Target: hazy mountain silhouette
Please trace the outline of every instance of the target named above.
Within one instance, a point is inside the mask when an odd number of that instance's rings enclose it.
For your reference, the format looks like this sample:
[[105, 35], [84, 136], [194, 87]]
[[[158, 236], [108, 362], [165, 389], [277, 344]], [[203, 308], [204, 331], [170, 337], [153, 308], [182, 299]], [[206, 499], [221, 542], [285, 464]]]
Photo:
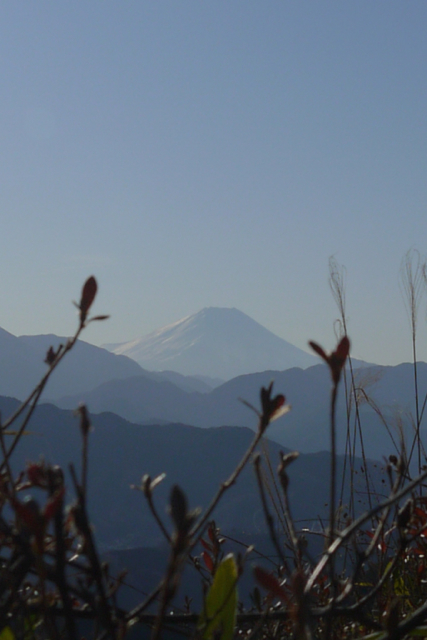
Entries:
[[[71, 351], [58, 366], [54, 374], [49, 381], [44, 397], [53, 398], [61, 396], [65, 390], [75, 389], [74, 393], [95, 388], [107, 380], [118, 379], [124, 379], [134, 375], [142, 374], [143, 371], [139, 365], [129, 358], [122, 356], [118, 357], [106, 350], [83, 341], [79, 340]], [[35, 355], [39, 364], [38, 371], [38, 376], [34, 379], [33, 386], [46, 371], [47, 367], [43, 361], [50, 346], [56, 348], [60, 343], [65, 344], [68, 339], [51, 334], [43, 335], [20, 336], [18, 339], [20, 343], [28, 347]]]
[[316, 363], [317, 359], [312, 355], [296, 347], [274, 334], [242, 312], [234, 308], [222, 308], [210, 307], [133, 341], [121, 344], [104, 345], [115, 353], [129, 356], [139, 363], [143, 368], [156, 371], [171, 370], [187, 375], [203, 375], [215, 378], [229, 379], [242, 374], [271, 369], [282, 370], [296, 366], [305, 368]]
[[[160, 381], [170, 379], [178, 387], [188, 391], [208, 392], [215, 386], [215, 382], [210, 383], [174, 372], [146, 372], [132, 359], [122, 355], [113, 354], [107, 350], [79, 340], [73, 349], [59, 365], [49, 381], [43, 397], [54, 400], [66, 394], [77, 394], [92, 390], [107, 381], [124, 379], [143, 374], [150, 378]], [[33, 389], [48, 369], [44, 361], [50, 345], [56, 349], [59, 344], [66, 344], [67, 338], [50, 334], [46, 335], [16, 336], [0, 328], [0, 395], [15, 397], [23, 400]]]
[[161, 382], [165, 381], [169, 381], [182, 390], [190, 393], [196, 391], [202, 393], [206, 393], [212, 391], [212, 389], [225, 382], [216, 379], [205, 377], [186, 376], [173, 371], [163, 371], [159, 372], [153, 371], [148, 371], [144, 370], [144, 376], [153, 380]]
[[[106, 350], [92, 345], [82, 341], [78, 341], [74, 348], [58, 366], [54, 376], [50, 380], [45, 392], [44, 397], [56, 398], [70, 392], [75, 393], [92, 389], [108, 380], [129, 377], [143, 372], [140, 366], [132, 359], [110, 353]], [[44, 360], [50, 346], [56, 347], [61, 343], [65, 345], [67, 338], [50, 335], [41, 335], [17, 337], [0, 328], [0, 394], [23, 399], [33, 390], [47, 370], [47, 366]]]
[[[110, 381], [89, 392], [57, 400], [58, 405], [64, 408], [73, 408], [83, 400], [93, 412], [112, 411], [134, 422], [142, 423], [159, 422], [179, 422], [204, 427], [235, 425], [256, 428], [257, 417], [238, 398], [242, 398], [259, 407], [259, 389], [274, 380], [274, 389], [285, 394], [292, 407], [291, 412], [271, 425], [269, 431], [270, 437], [288, 447], [307, 452], [329, 449], [329, 411], [331, 380], [327, 367], [321, 364], [304, 370], [295, 368], [284, 371], [268, 371], [236, 377], [207, 393], [186, 392], [170, 382], [149, 379], [144, 376], [133, 377], [123, 381]], [[361, 400], [360, 413], [365, 449], [368, 456], [378, 458], [396, 452], [390, 434], [398, 445], [400, 438], [397, 424], [401, 421], [410, 439], [413, 430], [407, 413], [413, 410], [413, 370], [411, 364], [402, 364], [394, 367], [366, 367], [355, 372], [357, 386], [365, 392], [366, 396], [359, 392]], [[345, 387], [342, 382], [339, 391], [337, 410], [337, 434], [338, 450], [344, 453], [347, 428], [345, 396]], [[418, 363], [418, 379], [421, 390], [427, 390], [427, 364]], [[371, 398], [381, 410], [390, 427], [389, 433], [377, 411], [366, 402], [367, 397]], [[361, 445], [359, 435], [356, 440], [360, 453]], [[354, 417], [350, 426], [354, 432]]]
[[11, 396], [23, 399], [32, 389], [46, 370], [46, 365], [42, 363], [45, 355], [40, 359], [36, 352], [27, 344], [12, 334], [0, 328], [0, 393], [6, 396]]

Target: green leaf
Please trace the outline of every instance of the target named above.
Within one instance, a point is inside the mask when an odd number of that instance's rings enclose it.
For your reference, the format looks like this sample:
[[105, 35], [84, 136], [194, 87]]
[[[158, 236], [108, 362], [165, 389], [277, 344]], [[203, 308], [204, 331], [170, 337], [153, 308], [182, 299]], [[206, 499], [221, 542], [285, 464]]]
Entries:
[[394, 591], [397, 596], [410, 596], [410, 592], [404, 581], [403, 577], [399, 574], [394, 580]]
[[15, 640], [15, 636], [13, 632], [9, 626], [5, 626], [0, 632], [0, 640]]
[[36, 614], [32, 614], [25, 618], [24, 626], [25, 630], [24, 640], [33, 640], [35, 636], [35, 629], [39, 624], [41, 620], [40, 616]]
[[238, 575], [237, 566], [233, 555], [229, 554], [221, 562], [216, 571], [213, 582], [206, 597], [204, 604], [204, 609], [200, 617], [198, 626], [203, 632], [203, 640], [211, 640], [220, 631], [220, 640], [232, 640], [234, 631], [237, 606], [237, 581]]

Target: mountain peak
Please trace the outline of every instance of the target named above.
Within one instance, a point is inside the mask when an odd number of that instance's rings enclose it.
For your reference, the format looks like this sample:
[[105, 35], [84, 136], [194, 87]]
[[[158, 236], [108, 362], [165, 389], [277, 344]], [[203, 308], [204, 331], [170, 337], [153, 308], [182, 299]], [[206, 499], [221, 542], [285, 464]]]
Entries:
[[146, 369], [157, 371], [168, 369], [186, 375], [202, 375], [227, 379], [243, 374], [270, 369], [282, 370], [293, 367], [305, 368], [317, 363], [316, 358], [275, 335], [243, 312], [235, 308], [207, 307], [198, 312], [159, 329], [147, 335], [127, 343], [116, 345], [111, 349], [117, 354], [122, 354], [132, 358]]

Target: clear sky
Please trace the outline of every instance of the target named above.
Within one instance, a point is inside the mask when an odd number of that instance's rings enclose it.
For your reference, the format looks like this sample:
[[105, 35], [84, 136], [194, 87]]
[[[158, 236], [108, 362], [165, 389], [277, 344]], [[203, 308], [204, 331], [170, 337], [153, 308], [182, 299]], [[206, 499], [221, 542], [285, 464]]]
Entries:
[[[328, 260], [331, 255], [347, 268], [347, 311], [354, 356], [388, 365], [411, 359], [409, 325], [399, 285], [399, 270], [404, 253], [413, 247], [427, 254], [427, 1], [361, 0], [354, 2], [320, 0], [143, 0], [70, 2], [36, 1], [0, 4], [0, 217], [0, 326], [14, 334], [37, 333], [71, 334], [77, 320], [70, 300], [78, 298], [84, 278], [94, 273], [101, 287], [94, 311], [113, 315], [108, 322], [90, 326], [84, 338], [96, 344], [127, 341], [208, 306], [237, 307], [280, 336], [303, 349], [311, 338], [331, 347], [334, 343], [333, 322], [338, 314], [328, 287]], [[419, 356], [427, 361], [426, 301], [420, 307]]]

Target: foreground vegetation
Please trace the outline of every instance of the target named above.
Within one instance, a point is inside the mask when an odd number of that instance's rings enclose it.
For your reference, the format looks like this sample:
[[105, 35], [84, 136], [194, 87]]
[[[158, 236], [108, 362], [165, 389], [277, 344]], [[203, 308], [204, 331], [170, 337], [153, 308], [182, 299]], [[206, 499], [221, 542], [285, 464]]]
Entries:
[[[135, 609], [126, 610], [117, 603], [126, 575], [113, 575], [99, 554], [87, 509], [90, 419], [85, 405], [78, 408], [81, 444], [81, 469], [78, 474], [73, 464], [66, 470], [42, 461], [32, 461], [16, 478], [11, 469], [12, 456], [29, 423], [48, 380], [89, 322], [105, 320], [107, 316], [88, 316], [98, 289], [93, 276], [85, 282], [78, 306], [79, 320], [75, 336], [56, 350], [50, 348], [46, 355], [47, 373], [20, 408], [1, 424], [0, 515], [0, 640], [19, 638], [75, 638], [176, 637], [183, 635], [204, 639], [269, 638], [395, 640], [411, 636], [427, 637], [427, 510], [425, 456], [420, 430], [426, 401], [420, 398], [417, 386], [416, 343], [417, 314], [421, 287], [426, 278], [425, 267], [414, 252], [405, 257], [402, 272], [410, 313], [414, 362], [415, 411], [412, 441], [397, 438], [397, 452], [386, 460], [387, 492], [381, 496], [374, 488], [367, 469], [358, 407], [361, 401], [370, 402], [353, 371], [346, 323], [343, 270], [331, 262], [331, 287], [340, 312], [337, 345], [331, 354], [312, 341], [311, 348], [326, 362], [325, 374], [331, 377], [330, 418], [330, 478], [329, 520], [316, 535], [322, 542], [319, 553], [313, 556], [309, 530], [300, 531], [293, 518], [289, 492], [296, 453], [281, 454], [278, 466], [258, 450], [271, 422], [289, 411], [284, 394], [273, 392], [273, 385], [260, 389], [261, 410], [247, 403], [256, 415], [257, 427], [252, 443], [229, 478], [223, 482], [205, 511], [191, 510], [180, 486], [173, 486], [168, 506], [173, 528], [171, 535], [155, 504], [155, 490], [164, 477], [143, 476], [139, 487], [169, 547], [169, 559], [162, 579]], [[262, 559], [246, 544], [244, 554], [228, 553], [228, 543], [213, 519], [214, 510], [248, 464], [253, 465], [258, 484], [260, 500], [275, 555]], [[356, 445], [362, 450], [368, 510], [359, 516], [354, 492], [348, 505], [342, 504], [340, 489], [344, 479], [336, 477], [336, 402], [339, 385], [345, 385], [347, 401], [347, 476], [353, 483]], [[198, 577], [204, 605], [196, 612], [188, 598], [180, 611], [174, 601], [184, 568], [190, 564]], [[250, 605], [238, 601], [239, 578], [246, 572], [254, 574]], [[74, 499], [68, 502], [66, 486], [69, 476]]]

